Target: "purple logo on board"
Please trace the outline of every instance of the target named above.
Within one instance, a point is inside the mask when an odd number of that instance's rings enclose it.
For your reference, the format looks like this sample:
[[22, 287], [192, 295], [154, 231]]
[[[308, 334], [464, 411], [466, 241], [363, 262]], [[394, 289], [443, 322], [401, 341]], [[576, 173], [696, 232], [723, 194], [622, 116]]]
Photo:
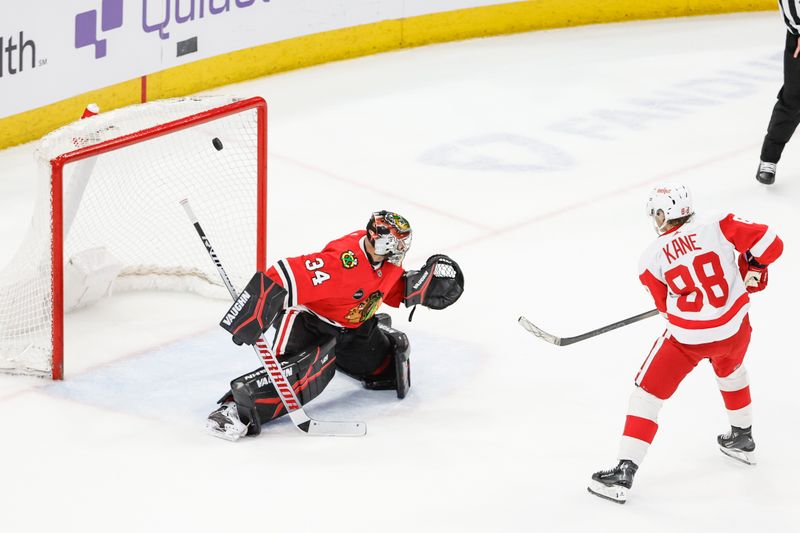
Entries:
[[[105, 57], [107, 53], [106, 39], [99, 39], [97, 34], [98, 26], [97, 20], [98, 16], [97, 10], [90, 10], [76, 15], [75, 20], [75, 47], [80, 48], [93, 45], [96, 59]], [[123, 22], [123, 0], [102, 0], [100, 12], [100, 29], [105, 32], [121, 27]]]
[[[170, 39], [170, 25], [175, 24], [181, 25], [193, 23], [202, 19], [223, 15], [253, 6], [258, 0], [142, 0], [141, 28], [146, 33], [157, 32], [160, 40]], [[107, 39], [101, 38], [105, 32], [119, 28], [123, 25], [123, 0], [101, 0], [100, 8], [79, 13], [75, 17], [75, 48], [93, 47], [96, 60], [104, 57], [108, 54]], [[198, 36], [194, 35], [177, 43], [176, 56], [178, 57], [198, 51]], [[271, 0], [260, 0], [261, 4], [269, 4]]]

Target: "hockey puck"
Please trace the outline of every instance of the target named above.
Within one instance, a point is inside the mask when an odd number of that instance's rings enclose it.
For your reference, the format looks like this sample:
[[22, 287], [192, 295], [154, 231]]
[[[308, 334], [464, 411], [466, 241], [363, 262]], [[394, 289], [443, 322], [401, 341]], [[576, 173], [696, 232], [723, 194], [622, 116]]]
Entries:
[[213, 145], [215, 149], [219, 151], [223, 149], [223, 145], [220, 139], [216, 137], [212, 139], [212, 145]]

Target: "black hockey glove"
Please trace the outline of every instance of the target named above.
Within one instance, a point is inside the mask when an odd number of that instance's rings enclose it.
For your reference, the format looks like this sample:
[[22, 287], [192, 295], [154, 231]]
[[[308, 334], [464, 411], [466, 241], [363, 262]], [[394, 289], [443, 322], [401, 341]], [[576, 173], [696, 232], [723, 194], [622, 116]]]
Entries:
[[458, 264], [446, 255], [439, 254], [429, 257], [422, 269], [407, 271], [405, 275], [405, 297], [404, 302], [407, 308], [418, 304], [433, 309], [444, 309], [457, 301], [463, 292], [464, 288], [464, 276]]
[[228, 311], [220, 323], [223, 328], [233, 335], [233, 342], [239, 345], [245, 343], [253, 346], [283, 308], [287, 291], [259, 270], [253, 277]]

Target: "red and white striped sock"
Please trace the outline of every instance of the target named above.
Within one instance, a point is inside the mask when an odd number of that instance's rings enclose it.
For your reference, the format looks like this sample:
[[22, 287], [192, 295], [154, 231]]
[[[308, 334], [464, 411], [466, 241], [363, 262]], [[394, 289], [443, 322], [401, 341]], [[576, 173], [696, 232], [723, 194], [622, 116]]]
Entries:
[[731, 426], [743, 428], [751, 427], [753, 419], [748, 374], [745, 366], [739, 366], [736, 370], [726, 377], [722, 377], [716, 376], [719, 386], [728, 415]]
[[638, 387], [636, 387], [630, 397], [626, 420], [618, 455], [618, 460], [631, 460], [637, 465], [641, 465], [658, 429], [657, 418], [664, 401]]

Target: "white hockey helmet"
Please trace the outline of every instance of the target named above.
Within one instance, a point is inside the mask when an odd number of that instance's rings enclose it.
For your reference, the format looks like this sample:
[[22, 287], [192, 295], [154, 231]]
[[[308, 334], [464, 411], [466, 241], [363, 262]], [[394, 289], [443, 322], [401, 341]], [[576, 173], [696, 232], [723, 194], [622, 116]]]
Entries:
[[[692, 199], [690, 191], [685, 185], [671, 184], [660, 184], [651, 191], [646, 207], [647, 215], [652, 217], [656, 231], [660, 234], [664, 233], [668, 221], [679, 219], [694, 214]], [[659, 211], [663, 212], [664, 218], [660, 226], [655, 218]]]

